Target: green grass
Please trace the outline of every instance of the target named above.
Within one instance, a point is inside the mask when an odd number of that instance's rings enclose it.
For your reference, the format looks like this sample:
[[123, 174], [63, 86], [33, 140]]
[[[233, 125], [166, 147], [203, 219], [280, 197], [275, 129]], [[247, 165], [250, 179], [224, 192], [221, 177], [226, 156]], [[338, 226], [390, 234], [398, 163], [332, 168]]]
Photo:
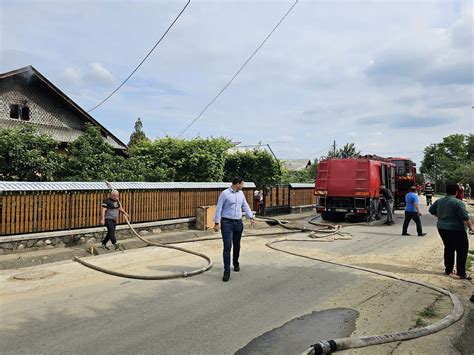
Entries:
[[421, 318], [417, 318], [415, 324], [415, 328], [418, 328], [427, 326], [427, 323], [422, 320]]
[[426, 307], [421, 311], [417, 314], [422, 317], [428, 318], [432, 318], [436, 316], [438, 314], [434, 305], [431, 305]]

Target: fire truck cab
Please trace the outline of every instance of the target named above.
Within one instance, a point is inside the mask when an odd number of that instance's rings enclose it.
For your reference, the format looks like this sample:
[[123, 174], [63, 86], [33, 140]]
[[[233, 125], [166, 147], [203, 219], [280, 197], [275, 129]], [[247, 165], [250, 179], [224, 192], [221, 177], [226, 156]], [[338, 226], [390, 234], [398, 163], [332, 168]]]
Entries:
[[413, 161], [408, 158], [404, 157], [389, 157], [388, 160], [395, 164], [396, 168], [396, 182], [395, 180], [396, 187], [394, 191], [394, 206], [401, 208], [405, 206], [405, 196], [409, 191], [410, 187], [416, 185], [416, 165]]

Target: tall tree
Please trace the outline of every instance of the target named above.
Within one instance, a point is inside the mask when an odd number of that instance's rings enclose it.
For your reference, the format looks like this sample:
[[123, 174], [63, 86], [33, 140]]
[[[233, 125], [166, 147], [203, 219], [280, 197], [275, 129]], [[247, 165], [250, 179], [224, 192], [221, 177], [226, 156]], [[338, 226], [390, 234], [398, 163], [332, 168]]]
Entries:
[[332, 150], [328, 151], [327, 157], [330, 158], [346, 158], [355, 157], [359, 155], [360, 155], [360, 151], [357, 151], [357, 150], [354, 143], [346, 143], [343, 147], [335, 150], [336, 151]]
[[474, 175], [471, 175], [474, 163], [473, 155], [474, 145], [474, 139], [472, 134], [466, 135], [458, 134], [454, 134], [443, 138], [442, 143], [432, 144], [424, 148], [424, 156], [421, 163], [420, 172], [424, 174], [431, 180], [438, 182], [443, 182], [448, 181], [455, 182], [474, 183]]
[[0, 131], [0, 180], [40, 181], [49, 181], [53, 180], [60, 165], [60, 156], [56, 153], [57, 143], [49, 136], [43, 134], [39, 134], [32, 126], [27, 125], [19, 129], [5, 129]]
[[143, 130], [143, 124], [140, 118], [138, 116], [137, 120], [134, 125], [134, 131], [130, 136], [130, 140], [128, 144], [129, 148], [133, 146], [142, 141], [147, 141], [148, 139], [145, 134]]

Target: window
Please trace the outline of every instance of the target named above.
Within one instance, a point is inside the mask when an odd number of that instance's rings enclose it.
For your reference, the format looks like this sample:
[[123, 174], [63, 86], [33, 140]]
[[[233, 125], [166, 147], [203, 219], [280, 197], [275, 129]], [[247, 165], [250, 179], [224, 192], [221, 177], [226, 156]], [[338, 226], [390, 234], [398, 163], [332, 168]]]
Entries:
[[21, 119], [24, 120], [28, 121], [30, 118], [30, 110], [28, 106], [23, 106], [21, 109]]
[[18, 119], [19, 117], [19, 105], [17, 104], [11, 104], [10, 107], [10, 118]]

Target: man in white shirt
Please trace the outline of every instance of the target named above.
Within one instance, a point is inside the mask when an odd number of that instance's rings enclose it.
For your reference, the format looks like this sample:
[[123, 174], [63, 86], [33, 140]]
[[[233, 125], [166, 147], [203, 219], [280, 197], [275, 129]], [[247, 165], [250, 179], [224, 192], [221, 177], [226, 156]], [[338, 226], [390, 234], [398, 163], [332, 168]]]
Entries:
[[220, 225], [223, 242], [223, 256], [224, 268], [223, 281], [226, 282], [230, 279], [230, 253], [233, 245], [233, 264], [235, 273], [240, 271], [239, 259], [240, 251], [240, 243], [243, 230], [242, 213], [243, 208], [253, 227], [254, 223], [253, 214], [242, 191], [244, 184], [242, 177], [235, 177], [232, 181], [232, 186], [222, 192], [219, 197], [214, 220], [214, 231], [218, 233]]

